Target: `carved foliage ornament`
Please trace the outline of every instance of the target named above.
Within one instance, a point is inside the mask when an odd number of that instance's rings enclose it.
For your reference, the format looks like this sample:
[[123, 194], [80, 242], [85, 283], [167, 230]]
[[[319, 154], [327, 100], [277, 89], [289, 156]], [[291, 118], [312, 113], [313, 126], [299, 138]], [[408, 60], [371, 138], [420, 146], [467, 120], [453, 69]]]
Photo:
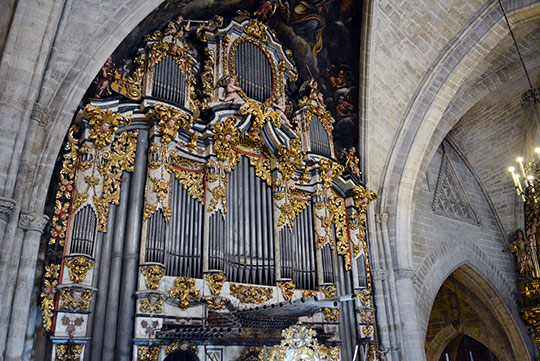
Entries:
[[206, 274], [205, 277], [208, 283], [211, 293], [216, 296], [221, 294], [222, 289], [223, 285], [226, 281], [226, 276], [222, 273], [215, 273], [211, 274]]
[[82, 353], [83, 345], [69, 344], [63, 344], [59, 345], [56, 345], [55, 350], [55, 361], [76, 361], [80, 360], [80, 357]]
[[161, 350], [160, 346], [155, 345], [151, 346], [147, 346], [139, 345], [137, 347], [137, 361], [156, 361], [158, 358]]
[[168, 355], [175, 351], [179, 350], [184, 351], [189, 351], [196, 355], [198, 354], [198, 348], [196, 344], [192, 342], [186, 341], [185, 340], [181, 342], [174, 342], [167, 346], [166, 351], [165, 349], [165, 354]]
[[90, 134], [89, 138], [94, 141], [95, 146], [100, 149], [112, 143], [114, 134], [116, 133], [120, 125], [128, 125], [131, 120], [130, 118], [115, 112], [109, 109], [107, 110], [103, 110], [99, 107], [89, 104], [85, 106], [83, 113], [86, 116], [90, 116], [89, 122], [90, 128]]
[[156, 117], [159, 121], [157, 128], [158, 132], [162, 137], [161, 143], [165, 145], [169, 143], [176, 138], [179, 129], [191, 127], [193, 120], [192, 116], [180, 110], [160, 104], [154, 105], [154, 110]]
[[200, 296], [200, 291], [195, 289], [195, 279], [186, 277], [177, 277], [175, 281], [175, 285], [170, 291], [169, 295], [170, 297], [179, 301], [179, 307], [184, 310], [188, 308], [191, 301], [199, 301], [201, 297]]
[[161, 279], [165, 275], [165, 271], [162, 267], [158, 265], [144, 267], [146, 266], [141, 267], [140, 272], [144, 276], [147, 288], [153, 290], [157, 290], [159, 287]]
[[139, 312], [144, 313], [161, 314], [163, 311], [163, 306], [167, 296], [160, 294], [150, 294], [145, 298], [141, 298], [139, 305]]
[[74, 287], [70, 288], [62, 288], [60, 291], [60, 300], [61, 300], [59, 308], [63, 310], [78, 311], [88, 311], [90, 306], [91, 301], [93, 296], [93, 291], [89, 289], [85, 289], [78, 287]]
[[231, 284], [230, 289], [231, 294], [244, 303], [252, 303], [261, 304], [266, 302], [273, 297], [273, 288], [269, 287], [261, 287], [241, 285]]
[[281, 126], [281, 118], [278, 112], [273, 109], [265, 104], [259, 103], [248, 98], [240, 108], [239, 113], [243, 115], [252, 115], [253, 120], [251, 125], [246, 135], [248, 137], [255, 140], [259, 139], [260, 133], [263, 127], [267, 122], [271, 121], [275, 127], [279, 129]]
[[88, 271], [94, 267], [94, 261], [87, 258], [88, 257], [81, 256], [70, 259], [67, 259], [65, 263], [68, 268], [71, 281], [77, 283], [84, 281]]
[[331, 347], [320, 345], [316, 337], [316, 331], [309, 328], [300, 323], [282, 331], [282, 339], [281, 344], [272, 348], [269, 354], [268, 361], [294, 360], [295, 361], [309, 360], [336, 361], [340, 360], [340, 350], [339, 346]]
[[291, 281], [278, 283], [278, 285], [282, 292], [284, 299], [288, 301], [292, 299], [294, 293], [295, 287], [294, 283], [291, 279]]

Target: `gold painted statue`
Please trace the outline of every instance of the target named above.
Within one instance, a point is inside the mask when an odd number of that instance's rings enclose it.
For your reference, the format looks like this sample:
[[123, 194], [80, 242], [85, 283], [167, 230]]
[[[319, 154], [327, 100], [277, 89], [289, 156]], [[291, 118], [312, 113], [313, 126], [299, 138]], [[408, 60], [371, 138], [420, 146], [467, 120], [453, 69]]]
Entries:
[[516, 239], [508, 246], [504, 252], [509, 252], [515, 253], [516, 256], [519, 273], [522, 277], [527, 277], [531, 276], [536, 277], [538, 276], [534, 268], [533, 261], [533, 249], [530, 241], [525, 239], [521, 230], [516, 230]]

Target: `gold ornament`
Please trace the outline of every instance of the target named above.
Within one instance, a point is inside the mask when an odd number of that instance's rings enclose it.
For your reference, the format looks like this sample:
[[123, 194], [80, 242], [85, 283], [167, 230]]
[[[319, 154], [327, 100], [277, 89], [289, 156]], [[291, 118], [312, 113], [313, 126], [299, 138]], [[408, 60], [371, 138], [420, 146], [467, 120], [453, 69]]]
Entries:
[[215, 56], [215, 52], [206, 47], [205, 50], [205, 54], [207, 58], [204, 64], [204, 70], [201, 76], [202, 84], [202, 88], [204, 96], [204, 100], [203, 104], [207, 104], [212, 102], [213, 98], [214, 86], [214, 72]]
[[213, 19], [208, 20], [204, 22], [198, 27], [197, 31], [197, 35], [198, 39], [204, 42], [206, 42], [207, 41], [205, 32], [208, 31], [214, 31], [217, 27], [221, 27], [223, 24], [223, 17], [216, 15], [215, 15]]
[[293, 281], [291, 280], [292, 281], [278, 283], [278, 285], [282, 292], [284, 299], [288, 301], [292, 299], [295, 290], [295, 286]]
[[40, 296], [42, 298], [41, 302], [42, 314], [42, 322], [45, 330], [49, 333], [52, 329], [52, 323], [54, 315], [55, 296], [56, 292], [57, 280], [49, 281], [51, 280], [44, 280], [44, 284]]
[[222, 273], [214, 273], [212, 274], [206, 274], [205, 277], [208, 283], [210, 290], [213, 295], [220, 295], [223, 285], [226, 281], [226, 276]]
[[80, 357], [82, 353], [83, 345], [73, 345], [75, 344], [68, 345], [64, 344], [60, 344], [55, 346], [55, 361], [76, 361], [80, 360]]
[[248, 35], [253, 37], [263, 42], [267, 42], [267, 27], [261, 22], [254, 19], [252, 19], [246, 24], [244, 28], [244, 32]]
[[222, 297], [207, 296], [202, 299], [209, 309], [216, 310], [223, 309], [227, 303], [231, 302], [228, 298]]
[[161, 314], [163, 311], [163, 306], [166, 299], [166, 295], [156, 294], [150, 294], [145, 298], [141, 299], [139, 305], [139, 312], [144, 313]]
[[293, 178], [296, 169], [304, 166], [304, 159], [306, 155], [302, 150], [300, 138], [294, 138], [290, 140], [290, 141], [288, 146], [280, 145], [278, 149], [279, 157], [279, 164], [278, 168], [284, 180], [287, 181]]
[[326, 298], [331, 298], [336, 297], [337, 293], [337, 291], [335, 285], [328, 285], [330, 286], [321, 287], [321, 290], [323, 294], [324, 294]]
[[265, 103], [261, 103], [254, 101], [250, 99], [247, 99], [244, 104], [243, 103], [239, 110], [239, 114], [246, 115], [250, 114], [253, 118], [253, 121], [249, 129], [246, 134], [247, 137], [253, 140], [257, 140], [263, 127], [267, 122], [271, 121], [276, 128], [281, 128], [281, 118], [278, 112], [269, 106]]
[[72, 259], [66, 259], [65, 263], [68, 268], [71, 281], [77, 283], [84, 281], [88, 271], [94, 267], [94, 261], [82, 256], [71, 258]]
[[339, 313], [340, 309], [338, 308], [324, 308], [323, 311], [324, 315], [324, 319], [327, 321], [330, 321], [335, 322], [339, 320]]
[[93, 295], [93, 291], [89, 289], [86, 289], [78, 287], [73, 287], [69, 288], [62, 288], [60, 291], [60, 304], [59, 309], [63, 310], [78, 311], [88, 311], [90, 307], [90, 303], [92, 299]]
[[179, 307], [185, 310], [189, 307], [190, 301], [200, 301], [200, 291], [195, 289], [195, 279], [186, 277], [177, 277], [175, 281], [175, 285], [170, 291], [169, 297], [179, 300]]
[[156, 361], [158, 358], [161, 350], [160, 346], [156, 345], [150, 346], [137, 345], [137, 361]]
[[320, 344], [316, 338], [316, 331], [300, 323], [282, 331], [282, 339], [281, 344], [272, 348], [269, 353], [268, 361], [295, 360], [293, 361], [310, 360], [335, 361], [340, 360], [340, 351], [339, 346], [335, 347], [328, 347]]
[[158, 133], [162, 136], [161, 143], [165, 145], [169, 143], [174, 139], [175, 139], [180, 128], [186, 128], [192, 125], [193, 121], [192, 116], [180, 110], [160, 104], [154, 104], [154, 110], [156, 117], [159, 121], [157, 128]]
[[367, 207], [371, 201], [375, 200], [378, 196], [377, 192], [368, 190], [362, 186], [357, 186], [353, 186], [354, 198], [354, 203], [356, 207], [360, 213], [364, 213], [367, 211]]
[[319, 292], [314, 290], [304, 290], [303, 293], [303, 297], [307, 299], [308, 298], [315, 297], [313, 296], [318, 296]]
[[185, 340], [181, 342], [173, 342], [169, 345], [167, 347], [165, 351], [165, 353], [167, 356], [173, 352], [178, 350], [185, 351], [189, 351], [196, 355], [198, 354], [198, 348], [196, 344]]
[[204, 177], [205, 175], [202, 163], [194, 162], [181, 157], [175, 157], [171, 160], [174, 164], [169, 166], [167, 169], [171, 171], [179, 182], [191, 197], [202, 203], [204, 200]]
[[88, 103], [83, 110], [83, 115], [89, 117], [90, 133], [89, 139], [93, 140], [96, 148], [100, 149], [112, 143], [114, 134], [116, 133], [120, 125], [127, 125], [130, 123], [131, 119], [119, 113], [114, 113], [111, 109], [103, 110], [98, 106], [94, 106]]
[[153, 290], [157, 290], [159, 287], [161, 279], [165, 274], [165, 270], [159, 265], [155, 265], [149, 267], [145, 266], [141, 267], [140, 272], [144, 276], [147, 288]]
[[252, 303], [261, 304], [266, 302], [273, 297], [273, 288], [269, 287], [262, 287], [250, 286], [242, 285], [230, 284], [230, 293], [242, 302], [245, 303]]
[[371, 293], [370, 289], [366, 288], [366, 289], [359, 290], [358, 293], [362, 306], [367, 307], [369, 307], [371, 303]]
[[343, 166], [335, 162], [328, 159], [321, 159], [320, 164], [320, 177], [323, 185], [323, 189], [329, 189], [331, 186], [334, 179], [342, 174], [344, 170]]

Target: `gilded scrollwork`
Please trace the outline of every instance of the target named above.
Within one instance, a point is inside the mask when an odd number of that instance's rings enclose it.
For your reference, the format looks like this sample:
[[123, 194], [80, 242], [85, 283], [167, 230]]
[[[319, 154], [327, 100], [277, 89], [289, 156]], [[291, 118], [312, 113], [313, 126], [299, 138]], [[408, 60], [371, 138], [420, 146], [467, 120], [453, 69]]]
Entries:
[[138, 345], [137, 348], [137, 361], [155, 361], [158, 359], [161, 349], [161, 347], [157, 345], [148, 346], [142, 345]]
[[363, 307], [370, 307], [371, 305], [371, 290], [368, 288], [360, 290], [359, 289], [358, 293], [360, 301]]
[[197, 30], [197, 35], [198, 39], [204, 42], [206, 42], [207, 41], [205, 33], [207, 31], [212, 31], [219, 27], [223, 25], [223, 17], [217, 15], [211, 19], [206, 21], [199, 26]]
[[174, 299], [179, 301], [179, 307], [184, 310], [188, 308], [191, 301], [199, 301], [201, 297], [200, 295], [200, 291], [195, 289], [195, 279], [186, 277], [177, 277], [175, 281], [175, 286], [170, 290], [169, 294], [170, 298]]
[[58, 242], [62, 247], [65, 241], [68, 219], [69, 206], [74, 187], [74, 182], [79, 155], [79, 140], [74, 137], [78, 130], [77, 126], [72, 126], [68, 133], [68, 140], [64, 150], [62, 169], [60, 173], [60, 178], [56, 197], [54, 214], [52, 218], [51, 231], [51, 236], [49, 240], [50, 245]]
[[324, 308], [323, 310], [324, 318], [326, 321], [330, 321], [335, 322], [339, 320], [339, 315], [340, 309], [338, 308]]
[[159, 288], [162, 277], [165, 275], [165, 271], [163, 267], [158, 265], [154, 265], [152, 266], [142, 266], [140, 269], [141, 274], [144, 276], [147, 289], [156, 290]]
[[218, 160], [210, 159], [208, 163], [208, 179], [207, 186], [212, 197], [209, 204], [209, 212], [212, 212], [220, 206], [225, 214], [227, 212], [227, 206], [225, 198], [226, 194], [226, 186], [228, 182], [228, 175], [235, 167], [240, 157], [239, 153], [232, 148], [237, 145], [240, 140], [240, 131], [235, 127], [236, 117], [229, 117], [222, 121], [216, 124], [213, 131], [215, 135], [214, 151]]
[[88, 271], [94, 267], [94, 261], [83, 256], [73, 257], [75, 258], [66, 259], [65, 263], [68, 268], [69, 274], [71, 281], [77, 283], [81, 283], [86, 277]]
[[60, 344], [55, 346], [55, 361], [76, 361], [80, 360], [83, 348], [83, 345], [77, 344]]
[[212, 102], [213, 98], [214, 88], [214, 66], [216, 58], [214, 51], [206, 47], [205, 49], [206, 60], [204, 64], [204, 70], [201, 76], [202, 82], [202, 88], [204, 96], [204, 100], [203, 104], [207, 104]]
[[210, 296], [206, 296], [202, 299], [209, 309], [216, 310], [223, 309], [227, 303], [231, 302], [228, 298], [222, 297]]
[[127, 125], [130, 123], [131, 119], [119, 113], [115, 113], [111, 109], [103, 110], [98, 106], [94, 106], [89, 104], [85, 106], [83, 113], [85, 116], [90, 117], [89, 121], [90, 131], [89, 139], [94, 141], [96, 148], [100, 149], [112, 143], [115, 133], [117, 132], [120, 125]]
[[253, 37], [263, 42], [266, 42], [268, 38], [267, 33], [267, 29], [266, 25], [261, 22], [254, 19], [251, 19], [244, 27], [244, 32], [248, 35]]
[[220, 295], [224, 284], [226, 281], [226, 276], [222, 273], [213, 273], [211, 274], [206, 274], [205, 276], [206, 280], [208, 283], [212, 295]]
[[268, 357], [268, 361], [279, 361], [288, 359], [293, 360], [305, 360], [303, 359], [330, 361], [336, 361], [340, 360], [340, 350], [339, 346], [333, 347], [328, 347], [319, 343], [316, 337], [316, 331], [307, 327], [307, 326], [300, 323], [282, 331], [282, 340], [280, 345], [273, 347], [270, 351]]
[[295, 285], [293, 281], [291, 280], [292, 281], [284, 282], [280, 282], [277, 284], [280, 289], [285, 300], [289, 301], [290, 299], [291, 301], [295, 290]]
[[163, 311], [163, 306], [166, 300], [166, 296], [161, 294], [150, 294], [146, 297], [139, 300], [139, 312], [144, 313], [161, 314]]
[[327, 298], [331, 298], [336, 297], [337, 293], [337, 291], [335, 285], [331, 285], [327, 286], [321, 287], [321, 291], [325, 296]]
[[157, 132], [162, 136], [161, 144], [166, 145], [176, 138], [177, 134], [180, 129], [186, 129], [192, 125], [193, 121], [193, 117], [189, 114], [183, 111], [167, 106], [160, 104], [156, 104], [154, 107], [154, 113], [159, 121], [156, 127]]
[[54, 315], [54, 305], [55, 303], [56, 287], [59, 281], [55, 280], [49, 280], [45, 279], [43, 284], [42, 291], [40, 295], [41, 299], [42, 319], [42, 323], [46, 331], [50, 332], [52, 328], [52, 323]]
[[189, 351], [196, 355], [198, 354], [198, 348], [196, 344], [192, 342], [185, 340], [181, 342], [173, 342], [167, 346], [165, 351], [165, 355], [168, 355], [175, 351], [179, 350], [184, 351]]
[[166, 168], [173, 173], [175, 177], [184, 188], [190, 196], [202, 203], [204, 200], [204, 178], [205, 174], [201, 163], [189, 162], [185, 159], [180, 157], [173, 158], [173, 164]]
[[262, 287], [231, 284], [230, 289], [231, 294], [244, 303], [250, 303], [261, 304], [266, 302], [273, 297], [273, 288], [269, 287]]
[[303, 293], [303, 297], [307, 299], [308, 298], [315, 297], [313, 296], [318, 296], [319, 292], [314, 290], [304, 290]]
[[267, 104], [257, 102], [250, 99], [246, 99], [245, 103], [240, 107], [239, 113], [243, 115], [250, 115], [253, 117], [253, 121], [246, 135], [250, 138], [255, 140], [259, 138], [260, 132], [265, 124], [270, 121], [278, 129], [281, 125], [281, 118], [279, 113], [271, 107], [266, 105]]
[[367, 211], [367, 207], [371, 201], [375, 200], [378, 196], [377, 192], [373, 191], [367, 189], [362, 186], [353, 186], [354, 198], [354, 203], [356, 207], [360, 213], [364, 213]]
[[93, 297], [94, 291], [90, 289], [86, 289], [78, 287], [74, 287], [68, 288], [67, 287], [60, 290], [60, 304], [59, 309], [63, 310], [76, 311], [88, 311], [90, 307], [90, 303]]

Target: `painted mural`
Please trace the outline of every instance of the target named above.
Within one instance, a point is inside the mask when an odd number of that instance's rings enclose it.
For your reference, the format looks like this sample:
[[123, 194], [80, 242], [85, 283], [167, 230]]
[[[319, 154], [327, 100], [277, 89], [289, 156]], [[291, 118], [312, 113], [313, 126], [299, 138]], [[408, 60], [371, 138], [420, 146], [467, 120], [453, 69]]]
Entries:
[[275, 31], [279, 39], [291, 50], [299, 72], [298, 80], [287, 89], [288, 97], [292, 101], [288, 106], [289, 112], [297, 108], [299, 100], [313, 90], [317, 92], [335, 120], [333, 134], [336, 154], [344, 164], [353, 157], [357, 157], [357, 147], [359, 137], [358, 104], [358, 64], [360, 44], [361, 0], [222, 0], [193, 1], [167, 0], [144, 20], [137, 27], [120, 45], [103, 66], [86, 98], [100, 98], [122, 94], [122, 90], [112, 79], [119, 79], [127, 77], [135, 67], [132, 61], [146, 34], [152, 33], [157, 29], [166, 29], [172, 18], [178, 20], [180, 15], [183, 29], [191, 30], [188, 36], [196, 37], [195, 31], [201, 22], [217, 15], [225, 17], [234, 17], [237, 11], [249, 11]]

